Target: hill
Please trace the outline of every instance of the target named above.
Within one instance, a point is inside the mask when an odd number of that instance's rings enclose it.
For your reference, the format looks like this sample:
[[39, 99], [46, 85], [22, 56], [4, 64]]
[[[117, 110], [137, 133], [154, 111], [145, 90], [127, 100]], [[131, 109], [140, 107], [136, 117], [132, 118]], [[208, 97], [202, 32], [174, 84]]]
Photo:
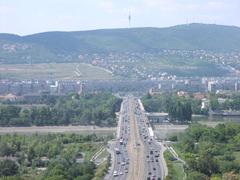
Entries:
[[240, 51], [240, 28], [229, 26], [202, 24], [189, 24], [187, 25], [181, 25], [165, 28], [141, 28], [119, 29], [108, 29], [87, 31], [67, 32], [46, 32], [25, 36], [21, 36], [10, 34], [0, 34], [0, 62], [10, 63], [16, 61], [19, 63], [31, 61], [37, 62], [60, 61], [61, 55], [77, 55], [83, 53], [105, 53], [114, 52], [118, 53], [125, 52], [155, 52], [164, 49], [191, 50], [202, 50], [222, 52], [236, 51]]
[[205, 24], [190, 24], [186, 25], [181, 25], [165, 28], [142, 28], [120, 29], [108, 29], [87, 31], [67, 32], [48, 32], [35, 34], [21, 37], [16, 35], [6, 34], [0, 34], [0, 39], [18, 42], [38, 44], [54, 52], [68, 53], [71, 52], [103, 52], [114, 51], [118, 52], [125, 51], [140, 51], [142, 50], [147, 51], [163, 49], [183, 49], [187, 50], [200, 49], [218, 51], [231, 51], [240, 50], [240, 28], [238, 27], [217, 25]]

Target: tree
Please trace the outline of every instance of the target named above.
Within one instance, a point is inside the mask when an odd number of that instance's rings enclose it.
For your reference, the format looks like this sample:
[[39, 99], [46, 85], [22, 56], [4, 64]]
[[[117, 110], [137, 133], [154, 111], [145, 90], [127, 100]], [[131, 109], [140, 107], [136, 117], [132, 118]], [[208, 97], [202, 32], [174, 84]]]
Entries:
[[216, 110], [220, 108], [220, 105], [216, 96], [211, 96], [210, 99], [210, 106], [212, 110]]
[[5, 156], [9, 156], [13, 154], [13, 150], [8, 144], [4, 142], [0, 142], [0, 156], [3, 156], [1, 157]]
[[18, 167], [16, 163], [14, 161], [6, 159], [7, 160], [1, 160], [0, 163], [0, 176], [12, 176], [17, 174], [18, 172]]

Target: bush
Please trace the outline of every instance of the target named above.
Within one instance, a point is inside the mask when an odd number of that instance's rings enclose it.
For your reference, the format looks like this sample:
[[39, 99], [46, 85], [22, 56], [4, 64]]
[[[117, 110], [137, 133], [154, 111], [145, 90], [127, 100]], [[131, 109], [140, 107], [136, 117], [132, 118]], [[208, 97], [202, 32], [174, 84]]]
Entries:
[[0, 176], [12, 176], [17, 174], [18, 172], [18, 167], [17, 165], [14, 161], [10, 160], [6, 159], [8, 160], [1, 160], [0, 163]]

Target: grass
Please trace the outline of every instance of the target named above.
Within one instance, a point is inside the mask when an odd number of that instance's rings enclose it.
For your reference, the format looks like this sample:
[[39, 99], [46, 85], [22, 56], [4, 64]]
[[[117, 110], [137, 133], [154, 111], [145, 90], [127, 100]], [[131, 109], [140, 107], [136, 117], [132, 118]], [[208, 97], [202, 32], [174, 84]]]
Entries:
[[167, 175], [166, 180], [183, 180], [185, 177], [184, 169], [183, 165], [184, 164], [178, 161], [174, 160], [172, 154], [168, 150], [164, 152], [164, 157], [166, 161], [168, 169], [168, 177]]
[[[90, 161], [90, 160], [95, 153], [99, 151], [103, 144], [101, 143], [92, 143], [91, 145], [91, 149], [93, 150], [89, 151], [86, 151], [85, 158], [85, 160]], [[88, 144], [87, 142], [86, 144]]]
[[95, 178], [94, 176], [93, 180], [100, 180], [104, 179], [104, 177], [107, 172], [110, 165], [110, 160], [109, 159], [97, 167], [97, 169], [95, 173]]
[[177, 179], [182, 180], [184, 179], [185, 175], [184, 170], [183, 163], [179, 162], [173, 162], [173, 168]]
[[182, 153], [178, 144], [172, 144], [173, 149], [175, 150], [179, 157], [184, 159], [184, 154]]
[[233, 153], [235, 157], [237, 162], [240, 164], [240, 151], [236, 152]]
[[101, 159], [106, 158], [109, 156], [109, 151], [108, 153], [107, 149], [104, 149], [98, 157], [97, 159]]
[[90, 65], [91, 64], [79, 63], [44, 63], [40, 64], [31, 64], [33, 65], [27, 64], [1, 64], [0, 69], [0, 78], [17, 79], [17, 80], [28, 79], [39, 79], [39, 80], [43, 79], [66, 80], [70, 80], [75, 79], [73, 80], [92, 79], [112, 79], [113, 77], [111, 73], [106, 70], [105, 69]]

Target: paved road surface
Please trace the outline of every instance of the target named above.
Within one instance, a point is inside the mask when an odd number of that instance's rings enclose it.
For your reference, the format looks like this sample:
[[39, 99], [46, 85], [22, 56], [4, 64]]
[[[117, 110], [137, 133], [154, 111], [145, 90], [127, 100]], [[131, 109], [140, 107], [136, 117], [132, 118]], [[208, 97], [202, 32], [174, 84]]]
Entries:
[[110, 144], [110, 149], [114, 157], [112, 159], [112, 168], [108, 175], [107, 175], [105, 179], [113, 180], [143, 180], [147, 179], [152, 180], [158, 180], [164, 178], [164, 171], [161, 160], [162, 160], [160, 150], [162, 149], [155, 139], [152, 129], [148, 121], [147, 117], [140, 101], [133, 97], [130, 96], [125, 98], [122, 104], [119, 118], [117, 138], [115, 142]]

